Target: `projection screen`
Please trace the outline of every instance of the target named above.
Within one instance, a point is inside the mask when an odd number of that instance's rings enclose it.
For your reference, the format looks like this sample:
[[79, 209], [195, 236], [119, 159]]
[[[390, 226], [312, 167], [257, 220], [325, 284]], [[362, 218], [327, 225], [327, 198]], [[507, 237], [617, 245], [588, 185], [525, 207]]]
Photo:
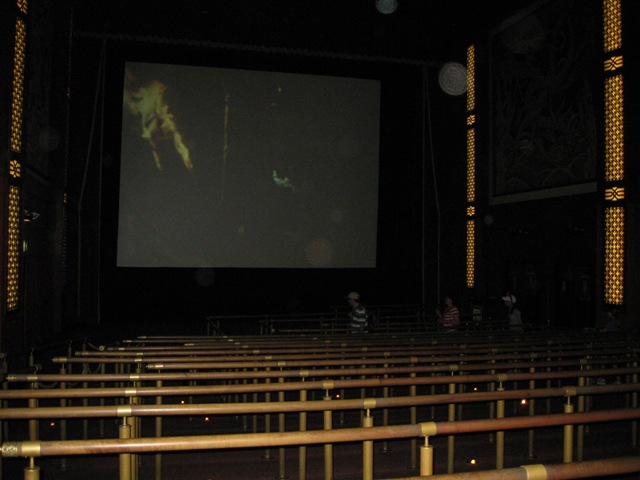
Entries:
[[370, 79], [133, 62], [125, 63], [122, 121], [117, 266], [127, 267], [340, 268], [371, 268], [376, 266], [380, 116], [380, 80]]

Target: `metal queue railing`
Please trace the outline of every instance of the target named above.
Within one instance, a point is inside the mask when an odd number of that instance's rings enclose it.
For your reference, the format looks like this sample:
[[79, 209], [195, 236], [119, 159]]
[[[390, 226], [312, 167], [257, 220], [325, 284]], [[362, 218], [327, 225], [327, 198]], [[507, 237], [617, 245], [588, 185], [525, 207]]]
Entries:
[[[322, 389], [359, 388], [393, 386], [424, 383], [446, 383], [450, 385], [463, 384], [467, 382], [477, 383], [484, 381], [499, 383], [499, 388], [494, 392], [462, 394], [454, 393], [444, 397], [431, 395], [418, 396], [414, 395], [404, 398], [376, 399], [374, 403], [367, 399], [347, 400], [332, 403], [339, 410], [361, 408], [359, 402], [380, 408], [397, 408], [403, 406], [411, 408], [422, 405], [449, 404], [460, 404], [470, 402], [486, 402], [502, 396], [502, 404], [510, 399], [547, 397], [551, 396], [568, 395], [566, 387], [559, 388], [554, 391], [547, 389], [516, 391], [503, 391], [503, 382], [532, 381], [550, 377], [565, 378], [588, 375], [632, 375], [637, 377], [637, 368], [628, 369], [607, 369], [590, 371], [556, 372], [554, 376], [547, 372], [540, 374], [500, 374], [484, 376], [474, 375], [449, 377], [419, 377], [360, 380], [345, 380], [323, 381]], [[33, 398], [52, 398], [56, 396], [51, 390], [27, 390], [22, 396], [30, 399], [30, 406], [23, 410], [5, 409], [2, 413], [2, 418], [17, 418], [21, 416], [36, 415], [40, 418], [56, 417], [58, 411], [62, 418], [73, 412], [73, 416], [91, 417], [118, 416], [134, 417], [168, 415], [183, 411], [193, 414], [207, 412], [207, 414], [236, 414], [268, 410], [283, 402], [262, 403], [260, 409], [255, 403], [234, 405], [227, 403], [197, 407], [176, 405], [166, 406], [152, 405], [146, 406], [133, 404], [128, 406], [118, 405], [111, 407], [41, 407], [34, 411]], [[123, 392], [131, 398], [138, 398], [146, 395], [179, 394], [211, 393], [217, 390], [213, 386], [202, 388], [188, 387], [177, 390], [157, 388], [128, 388]], [[122, 389], [81, 389], [60, 390], [59, 396], [104, 396], [109, 393], [122, 394]], [[608, 392], [635, 392], [636, 384], [604, 387]], [[578, 387], [574, 394], [579, 396], [601, 392], [603, 387]], [[263, 389], [283, 390], [291, 388], [288, 383], [279, 384], [261, 384]], [[314, 407], [314, 403], [305, 403], [307, 410], [321, 409], [325, 411], [331, 410], [323, 400]], [[246, 393], [258, 386], [250, 385], [225, 386], [230, 391], [237, 390], [243, 386]], [[132, 375], [132, 380], [151, 379], [157, 375]], [[311, 382], [300, 382], [305, 391], [319, 385]], [[5, 398], [20, 398], [19, 391], [7, 391]], [[59, 375], [73, 382], [84, 375]], [[31, 380], [58, 380], [47, 374], [46, 378], [31, 378]], [[253, 372], [271, 374], [280, 376], [285, 372]], [[172, 374], [161, 375], [168, 379]], [[325, 399], [332, 398], [326, 393]], [[105, 377], [115, 377], [107, 373]], [[217, 386], [220, 393], [222, 386]], [[449, 390], [455, 392], [455, 388]]]
[[[619, 364], [625, 359], [620, 357], [620, 351], [619, 346], [615, 349], [607, 351], [606, 350], [602, 350], [603, 357], [612, 356], [616, 357], [611, 360], [596, 360], [580, 359], [581, 368], [593, 368], [593, 362], [598, 363], [602, 366], [604, 362], [610, 361], [615, 364]], [[466, 350], [463, 361], [464, 365], [463, 367], [465, 371], [469, 371], [480, 370], [487, 367], [480, 365], [473, 365], [468, 362], [475, 361], [483, 361], [483, 358], [480, 357], [475, 359], [469, 355], [470, 351]], [[292, 368], [296, 362], [284, 364], [281, 360], [277, 365], [266, 365], [264, 361], [260, 366], [252, 365], [249, 367], [250, 364], [244, 363], [242, 364], [243, 368], [286, 368]], [[514, 355], [508, 355], [509, 359], [512, 361], [508, 363], [506, 367], [502, 367], [498, 364], [492, 365], [492, 371], [498, 371], [502, 368], [507, 368], [511, 370], [522, 368], [527, 368], [527, 366], [515, 364], [517, 363], [512, 362], [517, 359]], [[428, 373], [435, 374], [440, 374], [448, 368], [450, 372], [454, 372], [458, 373], [461, 367], [455, 367], [455, 368], [450, 365], [442, 365]], [[345, 374], [350, 375], [358, 375], [362, 376], [365, 374], [364, 369], [350, 369], [352, 370], [342, 368], [339, 372], [343, 378]], [[118, 364], [117, 370], [121, 375], [126, 370], [130, 370], [130, 365], [126, 363], [128, 362], [121, 359], [113, 363]], [[60, 380], [66, 385], [65, 380], [73, 381], [69, 375], [66, 375], [65, 369], [65, 365], [69, 362], [69, 371], [71, 371], [70, 367], [76, 360], [70, 361], [72, 362], [62, 361], [63, 364], [61, 368], [61, 373], [63, 376], [64, 380]], [[208, 368], [202, 364], [192, 363], [187, 366], [183, 364], [182, 366], [177, 364], [172, 367], [178, 369], [188, 368], [192, 372], [195, 370], [193, 367], [204, 368]], [[152, 343], [157, 345], [176, 341], [175, 337], [168, 337], [166, 338], [156, 338], [152, 339]], [[389, 376], [389, 363], [395, 363], [397, 361], [402, 364], [406, 359], [400, 361], [396, 358], [391, 359], [387, 358], [384, 358], [385, 364], [385, 371], [384, 376]], [[102, 359], [97, 359], [92, 359], [89, 361], [83, 361], [83, 371], [88, 372], [87, 365], [95, 361], [98, 361], [102, 372], [104, 371], [105, 359], [101, 362], [99, 361]], [[359, 358], [356, 363], [363, 367], [367, 365], [373, 365], [380, 364], [379, 360], [371, 360], [371, 363], [369, 363], [369, 359], [363, 358]], [[412, 367], [410, 369], [418, 373], [426, 374], [428, 372], [425, 370], [420, 371], [419, 367], [416, 366], [415, 362], [419, 362], [416, 357], [413, 357], [408, 360], [413, 360]], [[218, 362], [225, 365], [214, 364], [214, 368], [220, 367], [223, 368], [242, 368], [238, 365], [232, 363]], [[452, 361], [452, 358], [443, 357], [437, 358], [439, 357], [429, 356], [426, 361], [436, 362], [443, 361]], [[525, 358], [531, 361], [536, 361], [536, 365], [539, 369], [540, 367], [541, 363], [538, 359], [538, 355], [532, 355], [530, 352], [527, 356], [525, 353]], [[548, 349], [542, 353], [547, 356], [546, 358], [550, 359], [555, 356], [549, 350], [549, 344], [540, 347]], [[292, 377], [285, 371], [282, 371], [278, 373], [277, 377], [281, 382], [285, 377], [290, 378]], [[588, 348], [585, 354], [585, 350], [579, 351], [581, 353], [579, 354], [593, 356], [596, 349]], [[141, 372], [142, 371], [140, 359], [136, 359], [133, 363], [137, 372]], [[493, 355], [492, 362], [497, 362], [503, 359], [494, 350]], [[366, 374], [379, 375], [381, 372], [374, 370], [376, 369], [368, 368]], [[570, 357], [579, 352], [570, 352], [564, 351], [563, 358], [568, 356]], [[192, 338], [194, 339], [189, 339], [189, 343], [193, 343], [195, 344], [202, 340], [201, 338]], [[327, 375], [327, 370], [322, 370], [316, 373], [326, 375]], [[238, 375], [238, 371], [227, 372], [237, 377]], [[87, 376], [84, 376], [84, 381], [83, 385], [86, 386], [86, 382], [89, 381]], [[367, 352], [367, 349], [357, 353], [362, 356], [365, 352], [370, 353], [372, 352]], [[564, 366], [560, 365], [556, 365], [556, 367], [563, 368], [567, 367], [570, 364], [565, 364]], [[146, 367], [156, 368], [159, 369], [157, 365], [147, 365]], [[548, 365], [541, 367], [548, 370], [553, 367]], [[244, 346], [247, 344], [243, 342], [243, 349], [246, 354], [247, 348]], [[397, 374], [405, 374], [408, 372], [400, 372], [399, 370], [394, 373]], [[613, 370], [609, 369], [605, 372], [601, 372], [604, 376], [608, 371], [609, 373]], [[190, 382], [191, 381], [195, 381], [193, 375], [191, 374], [189, 378], [191, 378]], [[453, 358], [453, 362], [458, 358], [455, 354]], [[164, 364], [161, 369], [166, 371], [166, 367]], [[522, 347], [517, 346], [513, 346], [516, 350]], [[344, 347], [344, 342], [340, 344], [342, 349]], [[105, 380], [106, 376], [102, 375], [102, 380]], [[33, 385], [37, 385], [38, 381], [34, 381]], [[325, 358], [322, 362], [326, 364], [327, 362]], [[208, 367], [212, 367], [212, 364], [208, 363]], [[258, 377], [254, 377], [254, 380], [261, 377], [259, 375]], [[348, 339], [353, 343], [353, 338]], [[634, 361], [627, 358], [628, 362]], [[149, 358], [145, 358], [145, 361], [149, 361]], [[535, 380], [529, 380], [529, 382], [535, 382]], [[49, 381], [53, 380], [50, 376]], [[293, 377], [297, 374], [294, 372]], [[268, 378], [264, 376], [260, 378]], [[248, 381], [245, 377], [244, 381]], [[526, 379], [522, 379], [522, 381], [526, 381]], [[284, 388], [279, 391], [284, 391]], [[531, 367], [529, 364], [528, 366], [530, 369]], [[460, 353], [456, 354], [460, 356]], [[439, 369], [440, 373], [437, 373]], [[634, 372], [632, 375], [636, 375]], [[44, 377], [40, 377], [44, 380]], [[87, 402], [84, 399], [83, 402]], [[397, 337], [395, 340], [398, 341]], [[346, 352], [341, 352], [344, 354]], [[125, 368], [125, 363], [127, 365]], [[314, 375], [316, 372], [314, 370]], [[623, 372], [618, 372], [621, 374]], [[167, 375], [166, 373], [162, 375]], [[548, 382], [550, 380], [545, 380]], [[633, 395], [638, 395], [634, 393]], [[564, 346], [567, 348], [567, 345]], [[344, 362], [344, 358], [342, 361]], [[453, 391], [455, 392], [455, 388]]]
[[[437, 475], [429, 476], [430, 480], [477, 480], [562, 480], [606, 477], [609, 478], [613, 475], [621, 475], [637, 473], [640, 469], [640, 457], [634, 456], [585, 461], [577, 463], [561, 464], [536, 464], [524, 465], [519, 467], [496, 470], [477, 471], [472, 474], [466, 473]], [[424, 480], [424, 476], [412, 476], [383, 480]]]
[[[573, 463], [573, 429], [575, 425], [636, 419], [640, 417], [640, 409], [635, 408], [577, 413], [567, 410], [562, 414], [541, 415], [530, 417], [433, 422], [382, 427], [374, 427], [371, 419], [370, 410], [376, 406], [372, 398], [361, 406], [366, 410], [362, 427], [337, 430], [330, 429], [293, 432], [282, 432], [275, 436], [267, 433], [210, 435], [149, 438], [131, 438], [131, 423], [126, 420], [121, 425], [119, 439], [50, 441], [4, 442], [1, 447], [2, 457], [27, 457], [29, 464], [24, 470], [24, 480], [39, 480], [40, 469], [35, 463], [36, 457], [99, 454], [119, 454], [120, 480], [129, 480], [137, 478], [137, 468], [133, 463], [133, 455], [146, 452], [206, 450], [323, 444], [328, 447], [336, 443], [359, 441], [363, 443], [363, 480], [372, 480], [374, 472], [372, 442], [387, 439], [419, 437], [425, 439], [420, 451], [420, 476], [433, 475], [433, 447], [429, 444], [430, 438], [439, 435], [450, 435], [544, 427], [562, 426], [564, 434], [562, 453], [563, 463]], [[325, 480], [333, 480], [333, 463], [325, 448]], [[181, 406], [186, 410], [190, 406]]]

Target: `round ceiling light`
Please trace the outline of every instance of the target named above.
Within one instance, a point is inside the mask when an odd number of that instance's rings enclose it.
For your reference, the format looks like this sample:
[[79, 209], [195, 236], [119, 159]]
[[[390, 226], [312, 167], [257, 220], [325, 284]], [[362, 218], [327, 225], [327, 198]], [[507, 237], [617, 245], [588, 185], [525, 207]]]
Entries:
[[397, 0], [376, 0], [375, 5], [376, 3], [376, 8], [380, 13], [385, 14], [390, 14], [394, 12], [397, 8], [398, 4]]
[[445, 93], [456, 96], [461, 95], [467, 91], [467, 71], [465, 67], [459, 63], [449, 62], [442, 67], [439, 74], [439, 82], [440, 86]]

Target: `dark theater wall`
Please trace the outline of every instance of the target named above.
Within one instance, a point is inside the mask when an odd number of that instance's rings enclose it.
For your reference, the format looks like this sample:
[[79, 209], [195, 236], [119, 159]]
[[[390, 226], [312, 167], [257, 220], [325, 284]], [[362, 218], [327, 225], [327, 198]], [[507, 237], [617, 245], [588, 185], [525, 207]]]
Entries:
[[[394, 15], [378, 14], [372, 0], [318, 2], [243, 0], [187, 2], [147, 0], [101, 2], [42, 0], [29, 9], [34, 18], [28, 64], [27, 134], [28, 158], [24, 163], [24, 207], [42, 211], [40, 222], [22, 229], [29, 248], [23, 259], [22, 287], [25, 295], [19, 309], [4, 317], [0, 326], [1, 344], [20, 350], [64, 332], [76, 332], [95, 325], [188, 325], [200, 328], [206, 315], [313, 312], [342, 304], [347, 291], [359, 290], [366, 303], [420, 303], [435, 307], [444, 291], [454, 295], [464, 313], [473, 305], [482, 305], [487, 316], [504, 314], [499, 297], [508, 290], [517, 295], [526, 321], [539, 326], [593, 328], [603, 308], [603, 268], [602, 95], [596, 91], [593, 100], [596, 122], [595, 165], [596, 189], [554, 196], [505, 191], [521, 197], [497, 202], [493, 179], [496, 167], [492, 67], [496, 54], [489, 46], [518, 14], [549, 6], [585, 14], [577, 29], [591, 32], [587, 41], [575, 43], [595, 58], [594, 78], [601, 82], [601, 1], [453, 0], [446, 3], [402, 0]], [[381, 110], [377, 261], [376, 269], [116, 268], [123, 61], [134, 56], [136, 60], [178, 61], [190, 64], [370, 78], [381, 80]], [[640, 74], [638, 2], [623, 0], [624, 35], [626, 195], [627, 217], [624, 313], [635, 327], [640, 309], [638, 192], [639, 164], [637, 135]], [[439, 68], [447, 61], [465, 63], [467, 45], [476, 44], [477, 210], [476, 286], [465, 288], [466, 154], [466, 98], [446, 95], [438, 85]], [[534, 190], [544, 191], [547, 185], [537, 182]]]

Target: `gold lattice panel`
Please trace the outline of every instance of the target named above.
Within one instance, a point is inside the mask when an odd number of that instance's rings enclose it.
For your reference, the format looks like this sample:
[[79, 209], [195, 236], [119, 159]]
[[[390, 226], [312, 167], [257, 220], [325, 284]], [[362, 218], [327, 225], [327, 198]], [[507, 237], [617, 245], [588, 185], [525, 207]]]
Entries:
[[610, 188], [605, 189], [605, 193], [604, 197], [606, 201], [615, 202], [623, 200], [625, 197], [625, 191], [624, 187], [615, 186]]
[[467, 111], [471, 111], [475, 110], [475, 49], [474, 45], [470, 45], [467, 50]]
[[15, 178], [19, 178], [21, 175], [21, 165], [19, 161], [15, 159], [11, 159], [9, 163], [9, 172], [11, 176]]
[[624, 59], [622, 55], [615, 55], [617, 56], [612, 56], [604, 61], [604, 72], [614, 72], [624, 66]]
[[475, 284], [475, 220], [467, 220], [467, 224], [466, 235], [467, 239], [466, 258], [466, 284], [468, 288], [473, 288]]
[[623, 75], [616, 75], [616, 76], [605, 79], [605, 181], [619, 181], [624, 179], [624, 126], [623, 89]]
[[610, 304], [622, 304], [624, 296], [624, 263], [625, 253], [624, 246], [625, 214], [624, 207], [620, 206], [610, 207], [605, 209], [605, 283], [604, 287], [605, 295], [605, 301]]
[[18, 18], [16, 21], [15, 42], [14, 57], [13, 80], [10, 141], [11, 149], [15, 152], [20, 152], [22, 147], [22, 123], [23, 111], [24, 89], [24, 77], [26, 44], [26, 23], [22, 20]]
[[475, 130], [472, 128], [467, 130], [467, 202], [475, 202], [476, 192], [476, 153]]
[[17, 6], [20, 11], [25, 15], [27, 14], [27, 10], [28, 4], [27, 0], [17, 0], [16, 3]]
[[475, 118], [476, 118], [474, 114], [469, 114], [467, 117], [467, 126], [470, 127], [475, 125]]
[[15, 186], [10, 186], [9, 193], [8, 218], [7, 264], [7, 308], [9, 311], [17, 309], [18, 305], [19, 279], [19, 255], [20, 223], [21, 219], [20, 210], [20, 189]]
[[[622, 48], [622, 25], [621, 0], [603, 0], [603, 11], [604, 33], [604, 51], [608, 52]], [[638, 0], [630, 0], [634, 2]]]

